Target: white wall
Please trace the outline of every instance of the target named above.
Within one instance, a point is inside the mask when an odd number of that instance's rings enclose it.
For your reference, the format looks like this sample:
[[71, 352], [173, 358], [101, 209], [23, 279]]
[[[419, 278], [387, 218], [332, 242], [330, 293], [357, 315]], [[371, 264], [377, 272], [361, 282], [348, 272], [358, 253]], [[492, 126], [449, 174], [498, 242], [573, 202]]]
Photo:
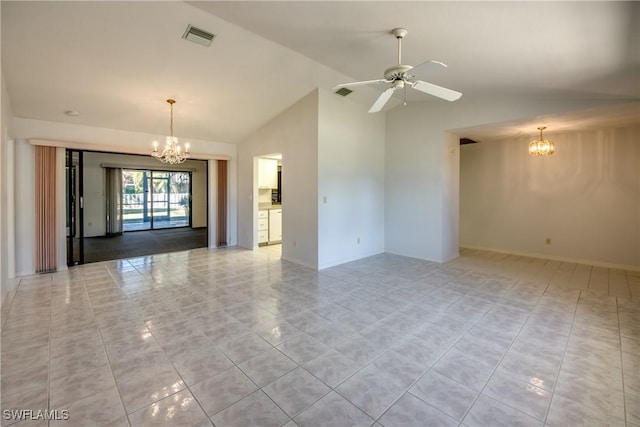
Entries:
[[460, 137], [446, 131], [443, 136], [443, 146], [441, 163], [443, 167], [442, 176], [442, 211], [441, 250], [445, 259], [450, 259], [459, 255], [458, 249], [459, 235], [459, 199], [460, 177]]
[[205, 161], [188, 160], [180, 166], [172, 167], [160, 164], [157, 160], [150, 157], [107, 153], [86, 152], [83, 159], [84, 167], [84, 196], [85, 200], [84, 219], [84, 231], [85, 237], [102, 236], [106, 233], [105, 173], [102, 164], [110, 164], [134, 169], [179, 170], [192, 169], [192, 224], [194, 228], [207, 226], [207, 174]]
[[[640, 268], [640, 144], [640, 127], [621, 128], [544, 135], [556, 142], [556, 153], [551, 157], [535, 158], [528, 155], [527, 148], [530, 137], [486, 142], [462, 147], [461, 152], [460, 242], [462, 246], [481, 248], [590, 263]], [[551, 238], [551, 245], [544, 244], [546, 238]]]
[[[32, 138], [85, 143], [89, 147], [95, 146], [98, 151], [102, 145], [120, 147], [124, 154], [133, 148], [151, 147], [151, 142], [162, 136], [142, 133], [77, 125], [66, 123], [13, 118], [13, 130], [16, 141], [15, 146], [15, 165], [18, 165], [15, 172], [15, 205], [16, 257], [15, 262], [17, 275], [33, 274], [35, 270], [35, 255], [33, 230], [34, 218], [34, 202], [33, 198], [34, 180], [34, 150], [27, 140]], [[237, 199], [233, 196], [237, 193], [236, 146], [231, 144], [189, 139], [193, 152], [205, 154], [230, 156], [229, 167], [229, 198], [228, 202], [229, 234], [228, 245], [236, 245], [236, 232]], [[209, 212], [215, 210], [215, 199], [211, 193], [216, 185], [209, 185]], [[215, 242], [215, 227], [209, 227], [209, 242]], [[64, 191], [57, 195], [60, 201], [65, 198]], [[63, 216], [57, 220], [64, 223]], [[59, 239], [65, 239], [62, 235]]]
[[[387, 113], [386, 166], [387, 173], [385, 187], [385, 231], [386, 237], [385, 246], [387, 252], [440, 262], [444, 262], [458, 255], [456, 210], [450, 204], [457, 204], [458, 194], [457, 182], [451, 175], [455, 173], [458, 156], [458, 147], [453, 145], [442, 127], [430, 120], [428, 105], [422, 104], [416, 106], [399, 107]], [[453, 219], [447, 215], [456, 215]]]
[[33, 146], [23, 139], [15, 139], [15, 212], [15, 234], [16, 238], [15, 245], [15, 267], [17, 276], [29, 275], [35, 273], [35, 203], [34, 193], [35, 189], [35, 151]]
[[490, 97], [469, 99], [464, 97], [453, 103], [437, 100], [400, 106], [386, 113], [386, 117], [385, 248], [387, 252], [440, 262], [444, 262], [457, 256], [459, 235], [455, 212], [459, 194], [456, 165], [459, 154], [450, 132], [456, 129], [490, 123], [494, 123], [601, 106], [601, 101], [588, 104], [563, 97], [544, 99], [524, 99], [520, 97], [495, 95]]
[[257, 219], [257, 172], [254, 157], [278, 153], [282, 154], [283, 227], [282, 258], [317, 269], [318, 255], [318, 227], [317, 206], [318, 184], [318, 91], [314, 90], [238, 145], [238, 245], [248, 248], [257, 248], [257, 230], [255, 226]]
[[14, 207], [14, 169], [13, 165], [14, 149], [12, 126], [12, 115], [9, 98], [4, 78], [0, 70], [1, 93], [0, 116], [0, 234], [0, 308], [7, 299], [8, 294], [15, 289], [15, 285], [11, 279], [15, 277], [15, 267], [14, 263], [15, 255], [15, 237], [12, 211]]
[[385, 121], [378, 115], [368, 114], [367, 107], [322, 89], [319, 93], [318, 187], [318, 268], [324, 268], [383, 252], [384, 248], [384, 217], [385, 141]]

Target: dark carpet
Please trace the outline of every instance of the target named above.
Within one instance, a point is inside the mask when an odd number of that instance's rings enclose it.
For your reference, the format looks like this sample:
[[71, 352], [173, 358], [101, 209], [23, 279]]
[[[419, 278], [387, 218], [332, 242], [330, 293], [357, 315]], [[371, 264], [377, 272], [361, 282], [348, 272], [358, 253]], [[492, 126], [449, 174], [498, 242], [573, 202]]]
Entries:
[[207, 228], [180, 228], [129, 232], [117, 236], [84, 238], [84, 262], [88, 263], [150, 255], [162, 253], [181, 251], [203, 247], [207, 247]]

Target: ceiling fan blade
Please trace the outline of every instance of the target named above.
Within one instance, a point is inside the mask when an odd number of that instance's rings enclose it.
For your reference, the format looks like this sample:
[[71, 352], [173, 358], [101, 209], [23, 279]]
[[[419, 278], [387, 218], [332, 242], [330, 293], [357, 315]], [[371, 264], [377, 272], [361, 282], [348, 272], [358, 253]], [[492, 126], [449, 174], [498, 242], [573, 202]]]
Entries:
[[395, 86], [390, 88], [389, 88], [383, 92], [370, 109], [368, 113], [372, 113], [379, 112], [384, 106], [399, 86]]
[[440, 61], [434, 60], [428, 60], [412, 68], [408, 73], [409, 74], [415, 77], [426, 74], [434, 70], [449, 67], [445, 63]]
[[426, 82], [418, 80], [411, 84], [413, 88], [420, 91], [443, 99], [449, 101], [454, 101], [459, 99], [462, 95], [462, 93]]
[[361, 86], [361, 85], [376, 84], [388, 82], [388, 80], [382, 79], [378, 79], [376, 80], [362, 81], [349, 83], [341, 84], [337, 85], [332, 89], [335, 90], [346, 87]]

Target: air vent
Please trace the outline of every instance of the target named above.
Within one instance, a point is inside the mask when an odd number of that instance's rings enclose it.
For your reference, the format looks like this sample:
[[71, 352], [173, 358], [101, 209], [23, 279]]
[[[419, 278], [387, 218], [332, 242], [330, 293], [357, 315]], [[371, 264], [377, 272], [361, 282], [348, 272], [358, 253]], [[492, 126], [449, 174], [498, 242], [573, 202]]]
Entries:
[[476, 141], [472, 140], [468, 138], [461, 138], [460, 141], [460, 145], [475, 144], [478, 142]]
[[338, 94], [342, 96], [346, 96], [353, 92], [350, 90], [346, 88], [341, 88], [334, 93]]
[[206, 31], [200, 29], [189, 25], [186, 30], [182, 38], [207, 47], [210, 45], [215, 37], [215, 35]]

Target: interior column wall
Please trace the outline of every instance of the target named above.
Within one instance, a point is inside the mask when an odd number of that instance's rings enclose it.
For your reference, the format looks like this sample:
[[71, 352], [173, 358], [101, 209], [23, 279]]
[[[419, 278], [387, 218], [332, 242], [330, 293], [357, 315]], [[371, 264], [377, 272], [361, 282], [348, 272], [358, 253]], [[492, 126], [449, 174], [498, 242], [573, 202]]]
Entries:
[[[445, 214], [444, 203], [444, 194], [445, 190], [443, 181], [445, 150], [441, 128], [435, 126], [431, 128], [428, 120], [424, 120], [426, 106], [412, 107], [410, 103], [407, 107], [399, 107], [387, 113], [386, 140], [387, 146], [385, 192], [385, 232], [386, 236], [385, 243], [387, 252], [440, 262], [447, 260], [443, 250], [443, 240], [444, 236], [443, 218]], [[457, 193], [449, 196], [455, 198]]]
[[16, 139], [15, 144], [15, 164], [20, 166], [15, 170], [15, 225], [16, 243], [15, 247], [16, 259], [16, 276], [23, 276], [35, 273], [35, 237], [34, 230], [35, 218], [34, 214], [35, 210], [34, 190], [35, 186], [35, 154], [34, 147], [27, 140], [21, 139]]
[[324, 268], [384, 252], [385, 170], [385, 123], [379, 116], [367, 112], [367, 107], [328, 91], [321, 90], [319, 100], [318, 181], [318, 234], [319, 268]]
[[275, 118], [238, 145], [238, 245], [248, 248], [257, 248], [257, 172], [255, 168], [254, 157], [277, 153], [282, 153], [282, 189], [283, 193], [282, 208], [282, 258], [300, 264], [314, 268], [318, 266], [318, 103], [318, 90], [314, 90]]
[[14, 262], [15, 256], [15, 237], [13, 225], [14, 216], [13, 203], [14, 199], [13, 152], [14, 142], [12, 136], [12, 116], [8, 94], [3, 76], [0, 71], [1, 96], [0, 141], [0, 308], [7, 299], [7, 295], [15, 289], [12, 279], [15, 275], [15, 266]]

